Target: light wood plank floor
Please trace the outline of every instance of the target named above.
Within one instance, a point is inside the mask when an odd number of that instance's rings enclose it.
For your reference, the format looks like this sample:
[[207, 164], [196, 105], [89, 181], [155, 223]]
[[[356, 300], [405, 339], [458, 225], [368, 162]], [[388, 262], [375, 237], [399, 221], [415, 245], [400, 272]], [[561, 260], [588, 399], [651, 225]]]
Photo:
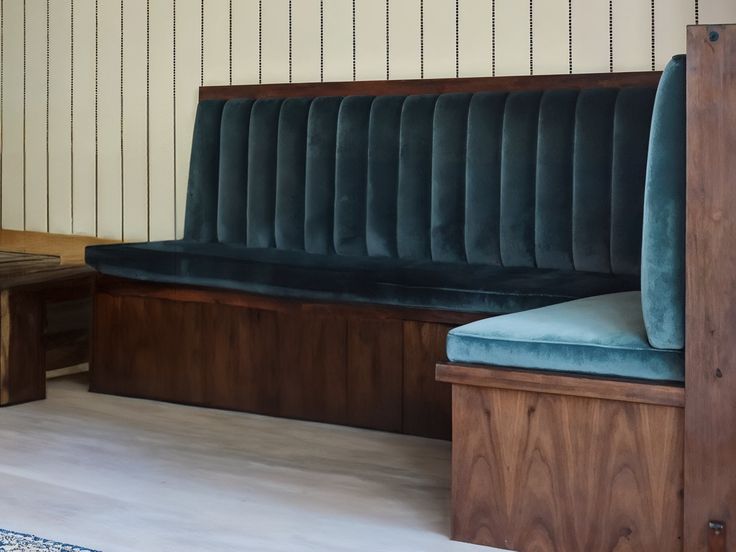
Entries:
[[112, 552], [117, 551], [316, 551], [403, 551], [412, 552], [492, 550], [448, 541], [450, 444], [446, 442], [354, 429], [86, 393], [85, 377], [80, 375], [50, 380], [47, 400], [0, 410], [0, 527]]

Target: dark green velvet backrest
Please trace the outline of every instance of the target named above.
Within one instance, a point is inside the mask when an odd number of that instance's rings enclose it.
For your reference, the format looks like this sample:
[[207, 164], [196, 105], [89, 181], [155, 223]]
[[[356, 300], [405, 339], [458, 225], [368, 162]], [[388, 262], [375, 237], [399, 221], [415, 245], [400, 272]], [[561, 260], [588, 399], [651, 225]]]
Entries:
[[522, 92], [365, 97], [204, 101], [199, 104], [195, 128], [185, 227], [185, 239], [247, 244], [333, 255], [376, 256], [509, 266], [551, 268], [631, 275], [640, 274], [644, 190], [650, 126], [655, 88], [526, 91]]

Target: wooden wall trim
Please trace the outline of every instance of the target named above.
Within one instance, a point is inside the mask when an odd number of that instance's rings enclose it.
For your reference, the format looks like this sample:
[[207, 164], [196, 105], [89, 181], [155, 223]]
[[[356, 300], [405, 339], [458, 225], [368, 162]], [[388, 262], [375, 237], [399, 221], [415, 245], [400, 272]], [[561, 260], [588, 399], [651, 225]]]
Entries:
[[121, 296], [146, 297], [183, 302], [222, 304], [271, 311], [321, 315], [331, 314], [382, 319], [410, 320], [455, 325], [460, 325], [492, 316], [488, 313], [471, 313], [428, 309], [395, 307], [370, 304], [321, 302], [279, 298], [270, 296], [245, 293], [240, 291], [191, 286], [162, 284], [99, 275], [97, 282], [97, 292]]
[[[684, 550], [698, 552], [736, 549], [736, 542], [725, 543], [729, 526], [736, 524], [736, 389], [736, 284], [736, 251], [733, 246], [736, 235], [736, 189], [734, 177], [736, 172], [736, 25], [689, 26], [687, 37], [687, 137], [686, 342], [685, 474]], [[720, 522], [726, 527], [719, 531], [711, 522]]]
[[360, 81], [309, 83], [245, 85], [221, 86], [204, 86], [199, 89], [199, 100], [243, 98], [302, 97], [362, 95], [391, 95], [430, 94], [462, 92], [504, 91], [606, 87], [656, 86], [661, 75], [658, 71], [606, 73], [522, 76], [400, 80]]
[[685, 400], [684, 387], [676, 384], [661, 384], [609, 378], [559, 374], [547, 372], [500, 367], [462, 364], [440, 364], [436, 368], [437, 381], [470, 386], [523, 391], [601, 399], [675, 407], [683, 407]]

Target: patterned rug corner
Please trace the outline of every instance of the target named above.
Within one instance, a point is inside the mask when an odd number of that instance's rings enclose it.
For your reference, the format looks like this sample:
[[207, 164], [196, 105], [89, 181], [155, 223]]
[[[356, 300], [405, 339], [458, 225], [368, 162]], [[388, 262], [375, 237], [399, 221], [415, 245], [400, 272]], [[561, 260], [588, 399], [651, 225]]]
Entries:
[[83, 547], [58, 542], [49, 540], [33, 535], [21, 533], [0, 529], [0, 552], [101, 552]]

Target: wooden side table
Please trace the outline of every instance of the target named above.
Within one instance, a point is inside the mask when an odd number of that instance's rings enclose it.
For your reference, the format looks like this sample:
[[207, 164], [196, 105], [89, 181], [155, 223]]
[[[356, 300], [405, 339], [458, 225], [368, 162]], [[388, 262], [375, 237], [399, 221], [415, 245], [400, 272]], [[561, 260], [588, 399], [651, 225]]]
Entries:
[[[59, 258], [55, 256], [0, 252], [0, 407], [45, 398], [46, 392], [46, 369], [69, 363], [83, 362], [87, 359], [89, 319], [84, 320], [85, 312], [89, 313], [89, 301], [94, 283], [94, 271], [88, 267], [79, 265], [65, 266], [59, 264]], [[79, 327], [71, 330], [50, 323], [65, 310], [72, 312], [77, 311], [76, 316], [81, 319]]]

